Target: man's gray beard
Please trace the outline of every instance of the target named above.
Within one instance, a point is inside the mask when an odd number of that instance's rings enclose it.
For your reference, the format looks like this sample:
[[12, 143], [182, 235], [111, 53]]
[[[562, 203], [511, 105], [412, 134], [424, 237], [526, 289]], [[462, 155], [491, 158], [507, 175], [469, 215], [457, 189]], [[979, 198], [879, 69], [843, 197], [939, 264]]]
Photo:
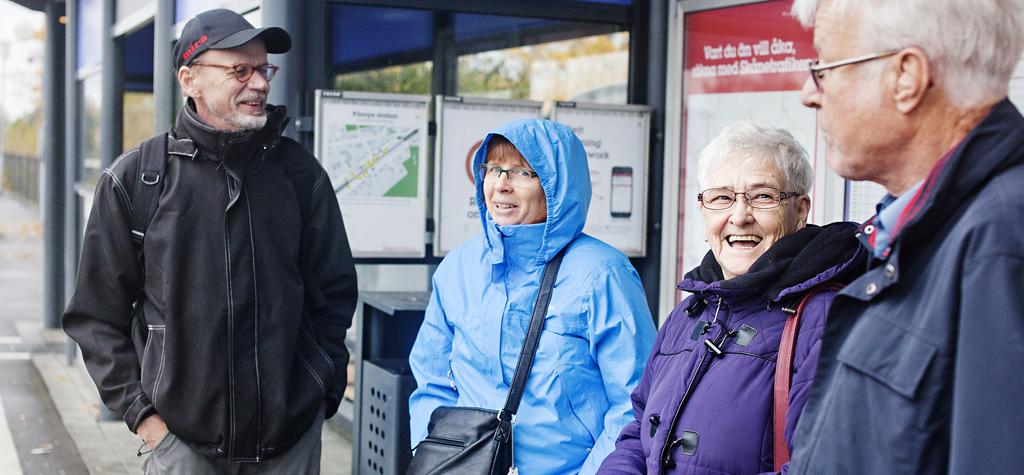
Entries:
[[230, 116], [228, 119], [231, 124], [239, 130], [248, 130], [261, 129], [266, 125], [267, 119], [267, 115], [266, 113], [256, 116], [245, 114], [237, 113]]

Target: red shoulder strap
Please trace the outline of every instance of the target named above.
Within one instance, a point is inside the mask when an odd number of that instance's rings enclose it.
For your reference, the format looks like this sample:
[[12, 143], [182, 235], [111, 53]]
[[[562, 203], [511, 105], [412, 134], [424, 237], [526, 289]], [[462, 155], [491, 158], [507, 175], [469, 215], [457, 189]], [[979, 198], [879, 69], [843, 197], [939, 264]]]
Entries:
[[795, 313], [788, 318], [785, 323], [777, 357], [774, 384], [773, 438], [774, 454], [774, 470], [778, 472], [784, 464], [790, 460], [790, 453], [788, 444], [785, 438], [785, 430], [788, 412], [792, 373], [792, 359], [801, 316], [806, 305], [814, 296], [824, 291], [836, 291], [841, 290], [843, 286], [833, 282], [829, 282], [814, 288], [807, 292], [801, 299]]

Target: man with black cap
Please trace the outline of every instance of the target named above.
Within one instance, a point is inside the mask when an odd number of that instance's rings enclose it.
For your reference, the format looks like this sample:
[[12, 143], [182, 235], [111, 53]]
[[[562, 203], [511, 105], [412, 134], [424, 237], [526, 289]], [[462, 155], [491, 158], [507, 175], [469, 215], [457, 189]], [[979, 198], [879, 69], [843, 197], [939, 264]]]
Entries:
[[145, 473], [217, 474], [222, 473], [318, 473], [322, 421], [336, 412], [346, 386], [348, 355], [343, 341], [355, 307], [357, 289], [354, 266], [334, 189], [321, 165], [295, 141], [280, 135], [288, 121], [284, 107], [265, 104], [277, 66], [267, 63], [267, 53], [285, 53], [292, 47], [289, 35], [280, 28], [255, 28], [231, 10], [212, 10], [200, 14], [187, 23], [173, 53], [177, 77], [187, 100], [173, 129], [120, 156], [99, 178], [84, 240], [77, 286], [62, 320], [65, 331], [81, 346], [83, 357], [104, 401], [146, 442], [139, 453], [150, 452], [143, 464]]

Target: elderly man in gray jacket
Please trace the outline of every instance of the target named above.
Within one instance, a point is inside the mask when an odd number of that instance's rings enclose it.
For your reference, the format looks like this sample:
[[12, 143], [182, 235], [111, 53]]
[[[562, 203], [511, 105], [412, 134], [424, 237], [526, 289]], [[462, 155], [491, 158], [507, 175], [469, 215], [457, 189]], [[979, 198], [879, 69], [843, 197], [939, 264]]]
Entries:
[[817, 109], [831, 167], [847, 179], [876, 181], [889, 191], [878, 207], [878, 214], [860, 227], [859, 236], [872, 255], [867, 272], [836, 297], [826, 326], [817, 376], [797, 431], [791, 473], [1024, 473], [1020, 436], [1024, 421], [1024, 291], [1024, 237], [1019, 224], [1024, 216], [1024, 116], [1006, 99], [1009, 81], [1024, 46], [1024, 6], [1020, 0], [796, 0], [792, 10], [805, 25], [814, 27], [814, 44], [820, 56], [802, 90], [803, 104]]

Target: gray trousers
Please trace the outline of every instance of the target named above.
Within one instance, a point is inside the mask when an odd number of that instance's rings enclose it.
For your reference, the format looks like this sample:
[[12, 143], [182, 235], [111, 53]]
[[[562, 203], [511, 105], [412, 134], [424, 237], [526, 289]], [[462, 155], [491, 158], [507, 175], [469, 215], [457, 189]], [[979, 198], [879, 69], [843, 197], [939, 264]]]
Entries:
[[147, 475], [247, 475], [280, 474], [318, 475], [320, 471], [321, 457], [321, 433], [325, 415], [322, 410], [310, 428], [297, 443], [281, 454], [269, 460], [257, 463], [249, 462], [231, 462], [209, 458], [196, 452], [169, 432], [154, 450], [146, 454], [142, 466], [142, 474]]

